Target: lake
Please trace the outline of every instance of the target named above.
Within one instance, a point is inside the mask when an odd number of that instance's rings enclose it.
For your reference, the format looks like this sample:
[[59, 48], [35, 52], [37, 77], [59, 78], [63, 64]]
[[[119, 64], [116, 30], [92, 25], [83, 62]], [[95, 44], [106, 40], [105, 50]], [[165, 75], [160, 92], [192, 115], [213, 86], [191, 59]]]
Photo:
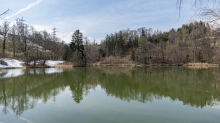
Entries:
[[54, 68], [44, 69], [26, 69], [0, 70], [0, 123], [220, 123], [220, 71], [218, 68], [200, 69], [193, 69], [178, 67], [155, 67], [141, 68], [119, 67], [90, 67], [86, 68], [59, 69]]

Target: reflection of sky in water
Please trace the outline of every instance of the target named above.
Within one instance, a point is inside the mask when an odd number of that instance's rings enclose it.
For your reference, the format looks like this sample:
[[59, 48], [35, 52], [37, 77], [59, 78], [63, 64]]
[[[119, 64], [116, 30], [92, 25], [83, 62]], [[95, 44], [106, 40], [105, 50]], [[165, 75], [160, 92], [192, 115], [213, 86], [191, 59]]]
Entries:
[[[219, 95], [215, 76], [212, 72], [204, 70], [196, 71], [196, 78], [195, 75], [195, 71], [180, 69], [163, 69], [153, 68], [151, 75], [143, 69], [138, 69], [127, 71], [121, 70], [121, 73], [116, 74], [108, 69], [106, 71], [90, 68], [58, 69], [29, 69], [24, 72], [25, 75], [21, 77], [10, 79], [6, 79], [0, 83], [0, 122], [22, 123], [25, 122], [45, 123], [52, 122], [50, 123], [71, 122], [84, 123], [88, 122], [93, 123], [110, 123], [114, 122], [127, 123], [161, 122], [166, 123], [175, 122], [208, 122], [219, 123], [220, 117]], [[10, 113], [5, 115], [3, 111], [4, 107], [7, 107]], [[15, 105], [11, 104], [15, 98]], [[58, 74], [53, 74], [51, 73], [63, 72]], [[177, 77], [176, 73], [182, 75]], [[16, 114], [20, 116], [18, 120]], [[35, 106], [31, 107], [32, 103]], [[18, 105], [20, 101], [22, 104]], [[3, 102], [6, 101], [7, 105]], [[19, 110], [21, 112], [15, 112]]]
[[[136, 122], [140, 123], [151, 122], [162, 122], [164, 123], [169, 122], [173, 122], [184, 123], [188, 121], [194, 122], [198, 121], [200, 122], [205, 121], [209, 121], [215, 123], [219, 123], [215, 121], [220, 119], [217, 113], [220, 113], [220, 111], [209, 107], [199, 108], [191, 107], [187, 105], [183, 105], [181, 101], [171, 101], [171, 99], [163, 97], [161, 100], [155, 100], [151, 102], [147, 102], [146, 104], [134, 101], [127, 102], [114, 97], [115, 96], [107, 96], [104, 90], [98, 85], [95, 89], [90, 89], [90, 92], [88, 96], [84, 96], [84, 99], [78, 104], [71, 98], [72, 94], [70, 87], [66, 87], [62, 92], [55, 97], [56, 101], [52, 98], [45, 103], [41, 100], [38, 101], [36, 107], [30, 110], [24, 112], [21, 117], [16, 118], [11, 110], [6, 116], [1, 111], [0, 114], [0, 121], [4, 123], [10, 122], [13, 123], [47, 123], [49, 122], [54, 123], [67, 122], [88, 123], [86, 122], [95, 123], [109, 123], [114, 122], [127, 123], [128, 121], [132, 123]], [[0, 109], [4, 109], [1, 105]], [[3, 119], [1, 116], [4, 116]]]
[[55, 68], [47, 68], [45, 69], [30, 69], [27, 71], [31, 74], [48, 74], [59, 73], [63, 72], [63, 69]]
[[[5, 117], [3, 113], [0, 117], [0, 123], [5, 123], [12, 122], [16, 121], [18, 123], [22, 122], [25, 123], [23, 122], [28, 123], [35, 123], [21, 116], [20, 117], [16, 117], [16, 113], [15, 115], [12, 110], [8, 109], [8, 113], [9, 114], [5, 115]], [[1, 106], [0, 105], [0, 109], [4, 110], [3, 109], [5, 108]], [[1, 116], [4, 116], [4, 117], [5, 118], [1, 118]], [[4, 122], [1, 122], [2, 119]]]
[[46, 70], [45, 68], [45, 73], [48, 74], [59, 73], [63, 72], [63, 69], [53, 68], [47, 68]]
[[[13, 77], [17, 77], [23, 75], [26, 70], [24, 69], [2, 69], [4, 70], [0, 70], [0, 79]], [[33, 74], [50, 74], [59, 73], [63, 72], [63, 69], [55, 68], [47, 68], [45, 69], [29, 69], [28, 70], [27, 69], [28, 73]]]
[[209, 107], [220, 110], [220, 102], [218, 101], [213, 101], [212, 104], [213, 102], [213, 106], [207, 106]]
[[220, 106], [212, 106], [211, 108], [217, 109], [220, 110]]

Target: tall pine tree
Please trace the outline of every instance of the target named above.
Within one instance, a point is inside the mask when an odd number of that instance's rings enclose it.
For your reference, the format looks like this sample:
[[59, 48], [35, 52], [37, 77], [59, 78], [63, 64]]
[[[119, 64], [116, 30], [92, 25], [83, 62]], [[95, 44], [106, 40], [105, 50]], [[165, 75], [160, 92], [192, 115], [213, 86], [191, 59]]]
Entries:
[[74, 62], [74, 66], [81, 67], [86, 66], [86, 59], [84, 51], [83, 38], [83, 34], [79, 31], [81, 30], [77, 30], [73, 33], [72, 38], [72, 40], [70, 44], [70, 48], [73, 50], [74, 54], [73, 60]]

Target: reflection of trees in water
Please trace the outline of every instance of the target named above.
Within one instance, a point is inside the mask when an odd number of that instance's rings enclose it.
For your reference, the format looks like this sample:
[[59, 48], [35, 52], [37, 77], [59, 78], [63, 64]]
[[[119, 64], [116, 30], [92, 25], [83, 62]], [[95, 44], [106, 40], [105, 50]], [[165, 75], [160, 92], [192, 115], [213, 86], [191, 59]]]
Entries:
[[[214, 86], [215, 90], [213, 94], [213, 97], [215, 101], [219, 101], [220, 99], [220, 69], [219, 67], [215, 73], [214, 71], [215, 77], [215, 79], [218, 81], [215, 81], [215, 88]], [[218, 106], [220, 103], [220, 102], [216, 102]]]
[[69, 83], [70, 88], [72, 92], [72, 96], [76, 103], [80, 103], [81, 100], [83, 100], [84, 84], [84, 80], [86, 77], [86, 68], [81, 68], [83, 69], [80, 69], [76, 72], [78, 73], [75, 73], [73, 81]]
[[34, 107], [39, 100], [44, 100], [42, 101], [46, 103], [48, 99], [50, 99], [53, 95], [57, 95], [60, 91], [66, 88], [62, 85], [58, 85], [56, 84], [58, 83], [53, 80], [58, 78], [58, 74], [46, 75], [47, 74], [36, 75], [30, 74], [27, 70], [26, 73], [22, 76], [14, 78], [2, 79], [0, 81], [0, 105], [3, 105], [5, 101], [8, 105], [4, 105], [5, 107], [10, 106], [10, 107], [14, 113], [18, 116], [20, 116], [25, 110], [34, 108]]
[[[126, 101], [135, 100], [145, 103], [148, 101], [153, 101], [153, 99], [161, 99], [164, 97], [169, 97], [173, 100], [179, 100], [183, 102], [183, 104], [198, 107], [203, 107], [207, 105], [213, 106], [213, 99], [220, 101], [214, 94], [215, 92], [219, 97], [219, 89], [215, 90], [216, 81], [217, 81], [213, 73], [216, 72], [216, 69], [203, 69], [171, 68], [150, 68], [144, 69], [146, 68], [136, 69], [120, 68], [116, 68], [110, 67], [112, 68], [103, 68], [99, 69], [95, 68], [87, 68], [86, 73], [84, 79], [84, 85], [91, 84], [100, 84], [102, 88], [106, 91], [107, 95], [111, 95]], [[74, 75], [81, 76], [76, 74], [80, 69], [75, 69], [72, 71]]]
[[83, 95], [87, 95], [89, 93], [89, 89], [94, 89], [99, 85], [105, 90], [107, 95], [116, 97], [122, 100], [128, 101], [135, 100], [143, 103], [150, 102], [156, 99], [160, 100], [164, 97], [169, 97], [173, 100], [179, 100], [183, 102], [183, 104], [202, 108], [207, 105], [211, 106], [220, 101], [220, 86], [215, 74], [216, 69], [198, 69], [176, 68], [140, 68], [138, 69], [114, 67], [105, 67], [101, 68], [75, 68], [62, 73], [46, 74], [45, 73], [36, 75], [32, 74], [27, 70], [24, 75], [20, 76], [20, 77], [4, 79], [0, 80], [0, 105], [4, 107], [3, 112], [8, 113], [9, 106], [17, 116], [20, 116], [25, 110], [33, 108], [40, 99], [45, 103], [50, 99], [56, 100], [54, 98], [68, 86], [69, 86], [72, 93], [73, 100], [78, 104], [83, 99]]

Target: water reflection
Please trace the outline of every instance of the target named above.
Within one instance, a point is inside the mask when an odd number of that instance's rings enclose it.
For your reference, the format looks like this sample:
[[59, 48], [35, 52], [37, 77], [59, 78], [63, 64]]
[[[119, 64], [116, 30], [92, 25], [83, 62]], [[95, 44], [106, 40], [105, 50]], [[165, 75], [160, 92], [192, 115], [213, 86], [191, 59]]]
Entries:
[[51, 74], [56, 73], [63, 72], [63, 69], [51, 68], [47, 68], [45, 69], [27, 69], [29, 70], [23, 69], [6, 69], [0, 70], [0, 79], [6, 78], [17, 77], [28, 73], [29, 74], [36, 74], [34, 75], [39, 74]]
[[[107, 96], [113, 96], [122, 100], [129, 102], [133, 100], [143, 103], [147, 103], [155, 100], [160, 100], [163, 98], [169, 98], [174, 101], [177, 100], [182, 101], [184, 105], [188, 105], [193, 107], [202, 108], [206, 106], [211, 106], [218, 105], [220, 98], [220, 84], [218, 74], [218, 69], [213, 68], [211, 69], [198, 69], [176, 68], [142, 68], [136, 69], [132, 68], [112, 67], [107, 67], [101, 68], [95, 67], [97, 68], [84, 68], [62, 69], [40, 69], [14, 70], [8, 70], [1, 73], [0, 88], [0, 106], [4, 107], [2, 111], [6, 114], [11, 110], [18, 116], [21, 116], [24, 111], [34, 108], [37, 104], [37, 102], [42, 101], [46, 104], [48, 100], [52, 99], [56, 102], [56, 96], [65, 90], [65, 88], [69, 87], [72, 93], [72, 98], [76, 103], [80, 103], [87, 94], [89, 97], [89, 89], [95, 89], [99, 84], [105, 92]], [[14, 75], [11, 77], [6, 75]]]
[[5, 78], [15, 77], [20, 76], [24, 74], [24, 70], [22, 69], [2, 69], [4, 70], [0, 70], [0, 79]]

